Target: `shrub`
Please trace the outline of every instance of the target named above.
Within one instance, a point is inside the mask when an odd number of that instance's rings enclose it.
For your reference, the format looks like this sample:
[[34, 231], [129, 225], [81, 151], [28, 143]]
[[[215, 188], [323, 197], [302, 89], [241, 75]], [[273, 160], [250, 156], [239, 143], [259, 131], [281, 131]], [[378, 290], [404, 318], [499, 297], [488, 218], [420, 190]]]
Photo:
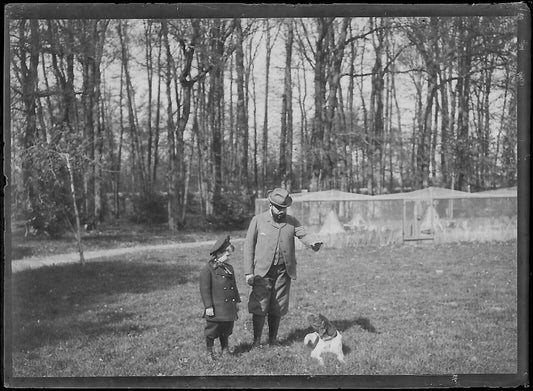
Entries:
[[57, 181], [53, 182], [38, 178], [32, 183], [34, 194], [28, 203], [29, 207], [23, 213], [25, 219], [36, 233], [40, 234], [44, 233], [57, 238], [70, 229], [69, 221], [73, 221], [73, 216], [72, 203], [70, 195], [63, 184]]
[[23, 149], [20, 156], [20, 163], [23, 181], [18, 182], [17, 197], [17, 203], [22, 209], [17, 211], [23, 218], [30, 231], [37, 234], [45, 234], [55, 237], [61, 236], [64, 232], [72, 229], [74, 220], [74, 211], [71, 192], [71, 176], [67, 168], [63, 151], [69, 151], [69, 162], [73, 171], [75, 192], [77, 197], [78, 209], [82, 211], [83, 173], [86, 168], [80, 146], [84, 140], [73, 138], [67, 129], [59, 128], [53, 131], [63, 132], [62, 142], [50, 144], [42, 140], [36, 140], [35, 144]]
[[241, 192], [236, 191], [232, 192], [223, 193], [218, 199], [214, 200], [214, 213], [209, 218], [209, 222], [217, 227], [221, 227], [235, 229], [245, 229], [248, 222], [253, 214], [251, 197], [243, 191]]
[[167, 209], [167, 197], [161, 193], [153, 192], [149, 192], [144, 194], [135, 195], [132, 200], [133, 214], [129, 216], [131, 221], [135, 223], [146, 224], [156, 224], [168, 222]]

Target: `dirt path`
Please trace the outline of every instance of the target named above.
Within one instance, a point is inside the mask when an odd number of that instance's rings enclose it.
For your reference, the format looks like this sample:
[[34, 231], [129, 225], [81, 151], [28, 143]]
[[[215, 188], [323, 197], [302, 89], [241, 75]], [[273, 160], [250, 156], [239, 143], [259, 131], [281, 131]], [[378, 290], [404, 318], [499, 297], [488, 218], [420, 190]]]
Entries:
[[[168, 244], [138, 246], [112, 249], [108, 249], [89, 251], [84, 251], [84, 259], [88, 260], [105, 257], [111, 257], [124, 254], [136, 252], [156, 250], [167, 250], [193, 248], [201, 246], [213, 245], [213, 240], [209, 241], [204, 241]], [[40, 267], [57, 265], [80, 262], [80, 258], [79, 253], [75, 252], [76, 253], [62, 254], [44, 257], [33, 257], [16, 260], [11, 261], [12, 273], [18, 272], [23, 270], [40, 268]], [[234, 244], [245, 240], [240, 238], [231, 240]]]

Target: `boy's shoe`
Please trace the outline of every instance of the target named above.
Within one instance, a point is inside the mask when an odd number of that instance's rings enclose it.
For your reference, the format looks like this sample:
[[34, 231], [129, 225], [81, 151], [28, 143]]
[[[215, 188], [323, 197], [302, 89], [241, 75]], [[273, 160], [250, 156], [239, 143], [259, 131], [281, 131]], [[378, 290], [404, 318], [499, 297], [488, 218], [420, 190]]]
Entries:
[[206, 353], [206, 357], [208, 361], [216, 361], [217, 359], [217, 358], [214, 353], [213, 351], [209, 351], [207, 352]]
[[224, 348], [226, 349], [222, 349], [221, 353], [221, 357], [227, 358], [232, 356], [233, 355], [231, 351], [230, 352], [229, 348]]

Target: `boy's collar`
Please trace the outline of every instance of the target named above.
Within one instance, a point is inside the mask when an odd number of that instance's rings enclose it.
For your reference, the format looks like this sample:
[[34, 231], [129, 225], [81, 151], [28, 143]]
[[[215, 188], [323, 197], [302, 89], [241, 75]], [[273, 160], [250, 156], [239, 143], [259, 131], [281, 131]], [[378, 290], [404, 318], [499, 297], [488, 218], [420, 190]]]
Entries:
[[214, 257], [211, 261], [212, 266], [215, 270], [220, 267], [221, 268], [223, 268], [227, 273], [232, 274], [233, 274], [229, 269], [227, 266], [229, 265], [224, 261], [217, 261]]

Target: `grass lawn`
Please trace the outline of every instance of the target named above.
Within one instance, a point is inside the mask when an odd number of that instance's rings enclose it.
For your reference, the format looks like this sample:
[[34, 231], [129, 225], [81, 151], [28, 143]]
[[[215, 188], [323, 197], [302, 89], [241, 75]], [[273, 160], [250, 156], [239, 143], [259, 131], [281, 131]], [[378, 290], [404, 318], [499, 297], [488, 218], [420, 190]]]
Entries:
[[[242, 242], [231, 260], [239, 279], [238, 284], [242, 299], [240, 315], [229, 341], [235, 356], [212, 363], [204, 358], [202, 306], [199, 292], [198, 272], [207, 259], [207, 248], [141, 253], [88, 262], [83, 268], [78, 264], [23, 271], [13, 275], [12, 365], [14, 377], [194, 376], [217, 375], [393, 375], [517, 373], [517, 250], [514, 242], [407, 245], [394, 247], [366, 247], [354, 249], [324, 249], [317, 253], [307, 250], [298, 251], [298, 279], [293, 281], [289, 314], [282, 319], [280, 330], [281, 346], [248, 350], [252, 338], [249, 315], [246, 311], [248, 291], [242, 272]], [[309, 331], [305, 316], [308, 311], [323, 313], [342, 331], [347, 364], [342, 365], [332, 356], [326, 356], [324, 368], [310, 357], [311, 350], [303, 345], [303, 337]]]

